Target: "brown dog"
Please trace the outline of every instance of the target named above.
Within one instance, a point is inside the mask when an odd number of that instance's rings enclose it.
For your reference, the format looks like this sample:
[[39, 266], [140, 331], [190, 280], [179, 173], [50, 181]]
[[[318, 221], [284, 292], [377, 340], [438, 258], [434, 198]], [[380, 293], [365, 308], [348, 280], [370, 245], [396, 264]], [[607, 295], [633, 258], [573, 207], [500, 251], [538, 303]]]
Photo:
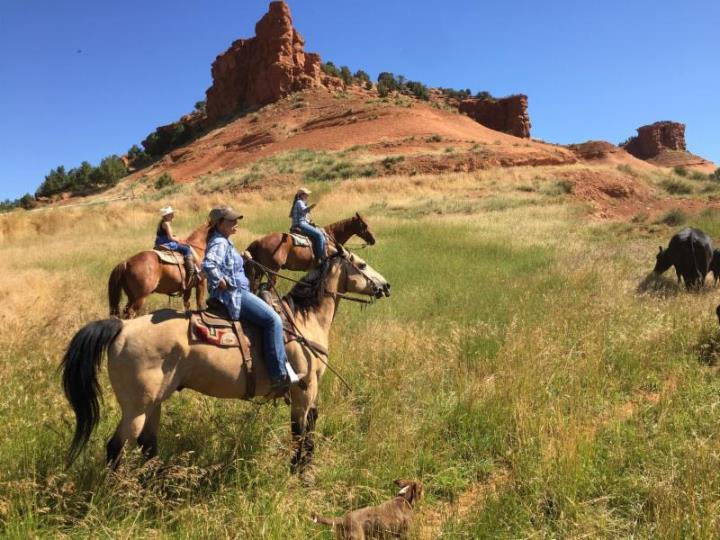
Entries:
[[423, 488], [421, 483], [402, 480], [396, 480], [395, 483], [401, 488], [395, 498], [377, 506], [363, 508], [349, 512], [342, 518], [325, 518], [318, 516], [313, 517], [313, 522], [330, 525], [335, 529], [337, 538], [343, 540], [362, 540], [374, 538], [378, 539], [396, 537], [405, 538], [411, 525], [413, 506], [422, 496]]

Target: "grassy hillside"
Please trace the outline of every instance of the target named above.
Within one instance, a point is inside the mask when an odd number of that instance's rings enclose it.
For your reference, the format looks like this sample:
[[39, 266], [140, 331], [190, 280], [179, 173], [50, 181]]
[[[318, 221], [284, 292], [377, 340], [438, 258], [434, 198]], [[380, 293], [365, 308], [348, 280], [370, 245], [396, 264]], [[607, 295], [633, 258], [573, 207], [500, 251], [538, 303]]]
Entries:
[[[287, 407], [216, 400], [185, 391], [168, 401], [160, 431], [160, 460], [144, 464], [135, 451], [115, 475], [103, 469], [104, 444], [117, 423], [118, 411], [103, 370], [104, 417], [87, 451], [67, 470], [62, 461], [71, 436], [73, 416], [61, 393], [57, 368], [65, 346], [79, 326], [107, 315], [106, 282], [110, 269], [123, 258], [151, 244], [159, 205], [170, 202], [179, 209], [174, 229], [188, 233], [216, 202], [229, 201], [247, 215], [235, 244], [242, 246], [263, 232], [286, 229], [290, 186], [225, 196], [181, 190], [162, 199], [11, 215], [0, 217], [0, 429], [0, 535], [13, 538], [36, 536], [152, 537], [333, 538], [330, 532], [309, 522], [309, 514], [337, 515], [352, 507], [382, 502], [393, 494], [393, 478], [420, 479], [427, 487], [413, 534], [415, 538], [630, 537], [709, 538], [718, 536], [719, 392], [715, 361], [720, 345], [714, 309], [719, 297], [714, 287], [689, 295], [667, 280], [643, 281], [652, 267], [658, 244], [666, 244], [674, 229], [662, 224], [600, 222], [589, 218], [589, 209], [559, 188], [555, 170], [548, 168], [450, 175], [382, 178], [318, 184], [317, 222], [327, 223], [359, 211], [368, 217], [380, 242], [361, 254], [392, 283], [393, 296], [365, 310], [342, 303], [332, 333], [331, 360], [354, 389], [349, 393], [330, 372], [322, 381], [314, 484], [307, 486], [288, 474], [289, 414]], [[720, 239], [720, 219], [706, 212], [691, 222]], [[150, 307], [166, 307], [168, 298], [154, 297]]]

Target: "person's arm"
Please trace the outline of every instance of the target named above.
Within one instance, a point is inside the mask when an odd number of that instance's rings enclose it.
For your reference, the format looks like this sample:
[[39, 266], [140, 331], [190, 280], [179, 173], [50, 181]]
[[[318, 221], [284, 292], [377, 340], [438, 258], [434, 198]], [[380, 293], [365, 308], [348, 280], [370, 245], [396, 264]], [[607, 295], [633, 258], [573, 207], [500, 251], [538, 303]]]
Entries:
[[229, 246], [228, 242], [219, 241], [213, 242], [209, 245], [202, 264], [202, 268], [208, 278], [209, 285], [214, 288], [217, 287], [223, 290], [227, 288], [227, 284], [221, 272], [220, 268], [226, 256]]

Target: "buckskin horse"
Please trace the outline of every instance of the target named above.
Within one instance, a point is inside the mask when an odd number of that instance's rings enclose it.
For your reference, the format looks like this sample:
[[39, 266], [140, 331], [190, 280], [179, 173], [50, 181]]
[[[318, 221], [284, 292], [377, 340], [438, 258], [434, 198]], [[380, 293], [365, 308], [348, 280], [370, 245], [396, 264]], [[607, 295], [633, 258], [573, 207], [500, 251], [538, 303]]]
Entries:
[[[126, 443], [138, 443], [147, 458], [157, 454], [157, 439], [161, 413], [161, 404], [179, 390], [190, 389], [219, 398], [252, 399], [245, 393], [254, 385], [256, 395], [266, 395], [271, 385], [262, 356], [262, 343], [250, 332], [253, 380], [249, 382], [246, 367], [238, 350], [189, 341], [188, 316], [168, 309], [126, 321], [114, 318], [93, 322], [78, 331], [72, 339], [62, 361], [62, 382], [65, 394], [75, 413], [76, 425], [69, 453], [71, 463], [87, 443], [99, 419], [99, 398], [98, 371], [104, 351], [107, 351], [109, 379], [123, 415], [106, 448], [108, 465], [116, 466]], [[288, 294], [294, 301], [292, 312], [296, 329], [307, 341], [291, 340], [286, 345], [287, 358], [302, 381], [290, 389], [291, 427], [294, 449], [290, 472], [303, 473], [312, 462], [314, 449], [313, 434], [318, 415], [316, 403], [320, 380], [326, 370], [330, 328], [340, 301], [348, 292], [375, 298], [390, 295], [390, 286], [386, 279], [356, 255], [341, 248], [308, 274]]]
[[[161, 262], [157, 253], [152, 250], [147, 250], [136, 254], [117, 265], [111, 272], [108, 282], [108, 296], [110, 316], [120, 316], [120, 302], [122, 291], [127, 295], [127, 303], [123, 312], [123, 318], [129, 319], [138, 314], [148, 296], [153, 293], [172, 295], [182, 293], [184, 307], [187, 312], [190, 308], [190, 298], [193, 287], [188, 287], [183, 290], [185, 273], [180, 264], [176, 265]], [[186, 239], [180, 241], [191, 246], [198, 258], [197, 263], [201, 262], [205, 253], [207, 242], [208, 223], [205, 223], [190, 234]], [[195, 286], [197, 308], [201, 309], [205, 291], [205, 282], [199, 278]]]
[[[251, 253], [253, 260], [275, 272], [284, 269], [302, 271], [311, 269], [313, 265], [313, 253], [311, 247], [295, 246], [291, 234], [275, 232], [253, 241], [246, 249]], [[367, 222], [360, 214], [356, 213], [353, 217], [327, 225], [323, 228], [332, 244], [344, 245], [352, 236], [357, 235], [370, 245], [375, 245], [375, 238]], [[247, 276], [250, 281], [251, 290], [257, 291], [263, 274], [254, 265], [250, 265], [247, 270]], [[276, 279], [270, 274], [267, 279], [274, 284]]]

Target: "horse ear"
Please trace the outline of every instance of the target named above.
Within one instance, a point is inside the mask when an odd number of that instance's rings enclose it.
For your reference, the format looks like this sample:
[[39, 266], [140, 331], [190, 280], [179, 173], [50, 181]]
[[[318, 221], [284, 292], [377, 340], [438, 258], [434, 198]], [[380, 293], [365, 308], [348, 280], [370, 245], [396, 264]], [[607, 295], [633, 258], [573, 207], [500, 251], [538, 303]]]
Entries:
[[357, 211], [355, 215], [358, 219], [362, 219], [359, 213]]
[[659, 253], [660, 255], [663, 251], [663, 250], [662, 246], [659, 246]]

